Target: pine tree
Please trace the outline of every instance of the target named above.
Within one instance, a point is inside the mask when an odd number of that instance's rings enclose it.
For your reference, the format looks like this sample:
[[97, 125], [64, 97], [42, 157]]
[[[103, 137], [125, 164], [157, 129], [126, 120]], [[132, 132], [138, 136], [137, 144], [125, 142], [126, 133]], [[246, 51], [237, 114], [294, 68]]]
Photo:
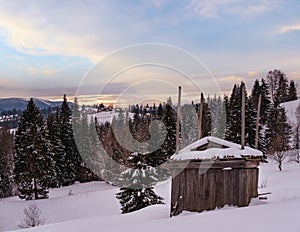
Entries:
[[92, 174], [90, 169], [89, 168], [86, 163], [90, 161], [92, 156], [94, 155], [93, 153], [95, 144], [91, 144], [92, 138], [94, 142], [95, 137], [91, 138], [90, 135], [91, 131], [89, 131], [93, 128], [90, 128], [92, 122], [88, 122], [87, 113], [85, 112], [81, 112], [81, 117], [80, 119], [78, 131], [79, 135], [77, 138], [76, 144], [78, 149], [78, 151], [82, 159], [79, 160], [79, 163], [77, 169], [77, 178], [78, 178], [80, 182], [84, 182], [91, 181], [92, 179]]
[[222, 101], [221, 96], [218, 96], [217, 98], [216, 94], [209, 102], [209, 107], [211, 114], [211, 127], [212, 127], [211, 131], [211, 135], [220, 138], [224, 138], [225, 134], [226, 126], [226, 121], [227, 117], [226, 114], [226, 110], [225, 103]]
[[267, 118], [267, 114], [270, 102], [269, 103], [268, 94], [268, 90], [266, 84], [262, 78], [262, 84], [260, 85], [258, 80], [256, 80], [252, 89], [252, 92], [250, 97], [246, 104], [246, 131], [248, 131], [248, 136], [247, 134], [248, 139], [246, 139], [246, 143], [251, 147], [255, 147], [255, 138], [257, 114], [258, 107], [259, 95], [261, 95], [260, 116], [259, 124], [259, 128], [258, 149], [261, 151], [265, 152], [265, 148], [264, 137], [262, 131], [262, 127], [264, 123], [263, 121]]
[[[226, 132], [225, 136], [227, 140], [237, 143], [241, 143], [241, 117], [242, 95], [242, 87], [245, 85], [242, 81], [241, 86], [237, 85], [234, 85], [231, 96], [229, 100], [228, 107], [228, 113], [227, 111], [228, 118]], [[245, 131], [245, 144], [253, 148], [255, 144], [255, 133], [256, 127], [255, 129], [256, 117], [256, 110], [253, 105], [251, 101], [247, 96], [247, 93], [245, 93], [245, 120], [246, 124]]]
[[[266, 124], [267, 118], [268, 118], [268, 114], [270, 107], [271, 102], [270, 99], [269, 87], [266, 81], [262, 78], [261, 80], [260, 93], [262, 97], [261, 98], [261, 120], [260, 120], [263, 125]], [[256, 108], [257, 110], [257, 107]]]
[[85, 161], [90, 172], [86, 173], [90, 175], [93, 180], [97, 180], [101, 179], [102, 175], [102, 172], [105, 167], [104, 166], [105, 155], [103, 149], [100, 145], [100, 141], [97, 132], [98, 124], [96, 116], [95, 119], [91, 118], [91, 120], [88, 126], [88, 153], [89, 153], [84, 161]]
[[181, 111], [181, 142], [180, 147], [182, 148], [196, 141], [198, 136], [198, 130], [199, 132], [198, 125], [198, 116], [195, 108], [194, 105], [188, 104], [186, 104], [182, 106]]
[[211, 134], [211, 129], [212, 131], [211, 124], [211, 114], [210, 109], [207, 102], [206, 102], [204, 98], [203, 108], [202, 123], [202, 136], [200, 137], [210, 136]]
[[123, 172], [118, 182], [122, 186], [119, 193], [118, 192], [116, 196], [120, 201], [122, 213], [129, 213], [146, 207], [152, 205], [159, 204], [163, 204], [163, 199], [159, 196], [157, 196], [153, 190], [154, 185], [158, 182], [158, 176], [156, 173], [154, 168], [147, 165], [145, 161], [145, 155], [136, 153], [134, 153], [128, 158], [131, 166], [127, 171]]
[[165, 130], [166, 137], [164, 142], [162, 145], [162, 150], [161, 161], [159, 162], [164, 162], [174, 154], [176, 149], [176, 120], [177, 115], [172, 107], [172, 102], [170, 97], [164, 107], [163, 115], [162, 120], [165, 126]]
[[50, 151], [50, 142], [47, 135], [46, 125], [41, 114], [31, 98], [26, 109], [20, 117], [18, 128], [16, 132], [14, 160], [15, 167], [14, 171], [16, 184], [18, 185], [19, 197], [27, 200], [48, 198], [48, 188], [55, 178], [54, 163]]
[[237, 143], [241, 143], [241, 100], [240, 87], [235, 84], [232, 91], [230, 98], [228, 102], [227, 119], [226, 133], [225, 136], [226, 140]]
[[292, 79], [290, 82], [288, 92], [289, 90], [288, 95], [288, 101], [298, 100], [296, 99], [298, 99], [297, 94], [296, 85], [295, 87], [295, 83]]
[[258, 102], [259, 96], [261, 93], [261, 87], [258, 79], [256, 79], [253, 86], [251, 96], [251, 101], [253, 105], [257, 110], [258, 107]]
[[5, 128], [0, 128], [0, 198], [12, 196], [13, 194], [14, 183], [13, 178], [13, 135], [8, 132], [10, 131]]
[[[257, 109], [253, 106], [251, 101], [248, 99], [246, 100], [245, 125], [246, 136], [245, 141], [246, 145], [253, 148], [255, 147], [256, 126]], [[263, 146], [262, 142], [263, 140], [261, 133], [260, 134], [261, 127], [259, 127], [259, 142], [260, 140], [259, 146], [260, 144], [259, 150], [261, 150], [263, 149], [262, 145]]]
[[161, 120], [163, 116], [163, 110], [164, 112], [163, 107], [164, 106], [160, 103], [157, 109], [157, 119], [160, 120]]
[[52, 154], [54, 161], [55, 165], [56, 179], [52, 186], [53, 187], [60, 187], [66, 180], [65, 181], [66, 171], [66, 167], [65, 163], [66, 157], [65, 148], [61, 140], [60, 130], [59, 123], [59, 115], [58, 108], [55, 114], [53, 113], [48, 116], [47, 121], [47, 126], [49, 133], [49, 140], [51, 145], [50, 150]]
[[61, 141], [64, 147], [66, 171], [65, 170], [64, 182], [63, 184], [64, 186], [72, 184], [75, 182], [78, 172], [81, 158], [76, 145], [74, 138], [71, 120], [71, 117], [72, 113], [67, 101], [66, 95], [64, 95], [63, 102], [60, 108], [59, 118], [60, 136]]
[[284, 73], [282, 73], [279, 77], [278, 83], [278, 87], [275, 92], [274, 99], [274, 106], [276, 107], [280, 104], [289, 100], [288, 97], [288, 81]]

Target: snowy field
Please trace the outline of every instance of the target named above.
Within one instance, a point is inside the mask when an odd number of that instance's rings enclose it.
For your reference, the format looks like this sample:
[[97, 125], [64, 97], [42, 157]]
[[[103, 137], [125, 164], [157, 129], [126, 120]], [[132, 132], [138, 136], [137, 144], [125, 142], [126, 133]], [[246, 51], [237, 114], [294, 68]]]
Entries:
[[[213, 211], [198, 213], [185, 212], [177, 217], [169, 218], [170, 181], [161, 184], [156, 188], [156, 192], [165, 198], [166, 204], [149, 207], [136, 212], [124, 215], [120, 215], [120, 206], [115, 196], [118, 191], [118, 189], [102, 182], [96, 182], [80, 184], [76, 184], [72, 186], [59, 189], [52, 189], [50, 192], [50, 199], [36, 201], [46, 221], [44, 226], [30, 229], [24, 229], [20, 231], [31, 231], [48, 232], [59, 231], [64, 232], [68, 231], [77, 232], [97, 232], [95, 231], [115, 232], [119, 231], [126, 232], [141, 231], [145, 232], [162, 231], [166, 232], [183, 231], [208, 231], [212, 232], [216, 231], [221, 232], [246, 231], [279, 232], [283, 231], [292, 232], [300, 232], [300, 165], [295, 163], [290, 163], [284, 164], [282, 173], [278, 171], [275, 164], [272, 163], [268, 164], [264, 164], [260, 166], [260, 177], [259, 192], [272, 192], [266, 200], [253, 199], [250, 206], [245, 208], [227, 207]], [[0, 199], [0, 231], [13, 230], [17, 230], [20, 223], [23, 218], [23, 209], [32, 202], [19, 200], [16, 196], [12, 198]], [[68, 195], [71, 188], [73, 195]]]

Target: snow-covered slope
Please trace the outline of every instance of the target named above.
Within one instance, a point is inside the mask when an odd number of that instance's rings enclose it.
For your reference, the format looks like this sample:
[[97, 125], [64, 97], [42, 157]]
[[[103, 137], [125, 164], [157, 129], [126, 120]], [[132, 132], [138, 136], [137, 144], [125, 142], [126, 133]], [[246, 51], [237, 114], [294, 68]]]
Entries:
[[293, 127], [295, 127], [297, 123], [296, 114], [295, 115], [296, 111], [296, 110], [298, 106], [300, 103], [300, 99], [296, 100], [288, 102], [282, 103], [282, 104], [286, 110], [288, 120], [289, 124]]
[[[102, 182], [95, 182], [83, 184], [77, 184], [73, 186], [64, 188], [51, 190], [51, 199], [36, 201], [46, 219], [46, 225], [35, 228], [22, 230], [24, 232], [28, 231], [45, 232], [63, 232], [67, 231], [78, 232], [96, 232], [101, 231], [110, 232], [132, 232], [136, 231], [151, 232], [155, 231], [174, 232], [190, 231], [231, 232], [237, 231], [250, 232], [275, 232], [279, 231], [298, 232], [300, 231], [299, 211], [300, 207], [300, 165], [295, 163], [284, 164], [282, 173], [278, 171], [274, 163], [260, 165], [260, 187], [259, 192], [272, 192], [265, 201], [254, 199], [249, 207], [241, 208], [229, 207], [212, 211], [200, 213], [195, 213], [185, 212], [177, 217], [169, 218], [170, 182], [165, 182], [156, 187], [156, 192], [165, 198], [167, 204], [149, 207], [136, 212], [124, 215], [120, 215], [119, 204], [115, 197], [115, 193], [119, 190]], [[24, 202], [15, 197], [0, 200], [0, 231], [12, 229], [16, 229], [23, 217], [23, 208], [27, 206], [30, 202]], [[71, 187], [74, 195], [68, 197], [68, 192]]]
[[[88, 114], [88, 118], [93, 118], [91, 119], [97, 118], [98, 123], [106, 124], [104, 123], [108, 122], [111, 123], [114, 117], [118, 118], [119, 112], [111, 111], [107, 111], [109, 112], [100, 112], [92, 114]], [[134, 113], [129, 113], [129, 117], [132, 119], [133, 119]]]

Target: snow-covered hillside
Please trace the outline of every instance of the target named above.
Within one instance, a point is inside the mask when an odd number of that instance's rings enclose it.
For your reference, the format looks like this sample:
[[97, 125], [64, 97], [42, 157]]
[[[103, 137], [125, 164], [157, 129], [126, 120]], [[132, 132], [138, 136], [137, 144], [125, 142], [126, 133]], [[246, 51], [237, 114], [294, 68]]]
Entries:
[[[114, 117], [118, 118], [119, 112], [112, 111], [108, 111], [106, 112], [100, 112], [92, 114], [88, 114], [88, 118], [90, 119], [93, 118], [91, 119], [97, 118], [98, 123], [101, 124], [101, 123], [104, 124], [107, 122], [111, 123]], [[134, 113], [129, 113], [129, 117], [132, 119], [133, 119]]]
[[[227, 207], [223, 209], [200, 213], [195, 213], [185, 212], [177, 217], [169, 218], [169, 214], [170, 182], [165, 182], [161, 184], [156, 188], [156, 192], [165, 198], [166, 204], [149, 207], [133, 213], [121, 215], [119, 203], [115, 198], [115, 194], [119, 190], [102, 182], [95, 182], [75, 185], [58, 189], [51, 189], [50, 199], [36, 201], [43, 215], [46, 219], [46, 225], [35, 228], [22, 230], [20, 231], [34, 231], [45, 232], [51, 231], [94, 232], [98, 231], [113, 232], [121, 231], [126, 232], [141, 231], [145, 232], [162, 231], [166, 232], [183, 231], [208, 231], [212, 232], [217, 231], [227, 232], [238, 231], [249, 232], [255, 231], [274, 232], [279, 231], [300, 232], [299, 212], [300, 206], [300, 165], [295, 163], [288, 163], [283, 166], [284, 170], [280, 173], [274, 163], [260, 165], [260, 187], [259, 192], [273, 192], [268, 196], [268, 200], [263, 200], [253, 199], [250, 206], [243, 208]], [[17, 226], [21, 221], [23, 217], [23, 208], [27, 206], [30, 202], [22, 201], [15, 197], [0, 200], [0, 231], [17, 229]], [[74, 195], [69, 196], [68, 193], [71, 188]]]
[[298, 106], [300, 103], [300, 99], [296, 100], [288, 102], [282, 103], [282, 104], [286, 110], [288, 120], [289, 124], [293, 127], [295, 127], [297, 123], [296, 112], [296, 110]]

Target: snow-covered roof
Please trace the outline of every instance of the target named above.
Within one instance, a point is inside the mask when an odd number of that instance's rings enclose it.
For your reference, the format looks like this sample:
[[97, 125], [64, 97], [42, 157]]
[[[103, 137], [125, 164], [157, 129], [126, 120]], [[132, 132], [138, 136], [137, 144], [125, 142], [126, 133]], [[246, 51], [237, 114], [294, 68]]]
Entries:
[[241, 149], [241, 145], [224, 140], [213, 136], [208, 136], [210, 137], [205, 137], [189, 145], [178, 152], [178, 154], [174, 154], [171, 158], [171, 160], [191, 160], [204, 159], [221, 158], [232, 157], [237, 158], [241, 158], [246, 156], [259, 157], [263, 156], [263, 153], [261, 151], [245, 146], [243, 150]]

